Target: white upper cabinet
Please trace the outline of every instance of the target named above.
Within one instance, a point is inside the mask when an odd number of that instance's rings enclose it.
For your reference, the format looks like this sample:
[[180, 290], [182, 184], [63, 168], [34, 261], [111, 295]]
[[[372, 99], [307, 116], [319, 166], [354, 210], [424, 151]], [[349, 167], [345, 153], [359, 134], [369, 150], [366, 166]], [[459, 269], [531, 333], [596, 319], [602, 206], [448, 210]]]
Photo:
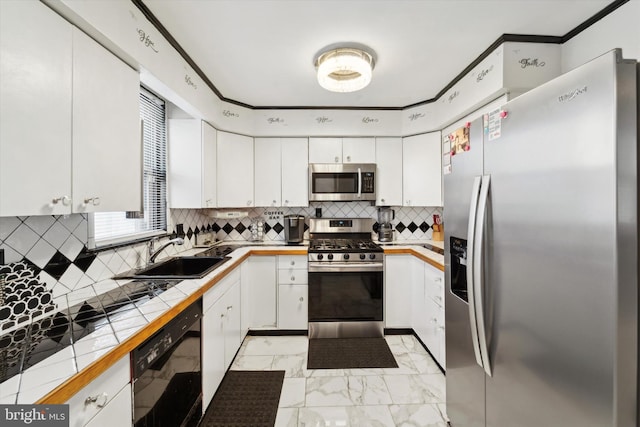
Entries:
[[255, 138], [254, 148], [255, 152], [255, 206], [273, 207], [290, 206], [308, 206], [308, 146], [306, 138]]
[[342, 163], [376, 163], [376, 157], [375, 138], [343, 138], [342, 143]]
[[142, 209], [142, 144], [140, 128], [139, 83], [138, 73], [79, 30], [73, 28], [73, 115], [72, 154], [73, 176], [72, 184], [73, 196], [73, 211], [78, 212], [117, 211], [137, 211]]
[[255, 167], [254, 187], [255, 195], [255, 206], [268, 207], [277, 207], [282, 206], [282, 199], [281, 150], [281, 143], [280, 138], [254, 138]]
[[58, 15], [40, 2], [22, 1], [0, 1], [0, 216], [69, 214], [71, 210], [71, 141], [72, 69], [72, 27]]
[[169, 190], [169, 206], [173, 208], [207, 208], [216, 206], [216, 183], [217, 133], [215, 129], [203, 121], [195, 119], [170, 119], [168, 125]]
[[202, 207], [208, 208], [217, 206], [217, 176], [216, 172], [217, 166], [217, 130], [205, 122], [202, 122], [202, 188]]
[[375, 143], [377, 168], [376, 179], [376, 206], [402, 206], [403, 202], [402, 196], [403, 160], [403, 146], [401, 138], [376, 138], [376, 145]]
[[403, 138], [403, 206], [442, 206], [442, 160], [440, 131]]
[[217, 185], [218, 207], [254, 207], [254, 143], [253, 138], [242, 135], [219, 131], [217, 143]]
[[304, 207], [308, 206], [308, 143], [307, 138], [281, 138], [281, 166], [282, 188], [282, 206], [289, 207]]
[[342, 138], [309, 138], [309, 163], [342, 163]]
[[142, 151], [139, 114], [139, 74], [40, 2], [25, 1], [21, 2], [0, 2], [0, 56], [0, 195], [0, 216], [67, 214], [77, 212], [140, 210], [142, 206]]
[[375, 163], [375, 138], [309, 138], [309, 163]]

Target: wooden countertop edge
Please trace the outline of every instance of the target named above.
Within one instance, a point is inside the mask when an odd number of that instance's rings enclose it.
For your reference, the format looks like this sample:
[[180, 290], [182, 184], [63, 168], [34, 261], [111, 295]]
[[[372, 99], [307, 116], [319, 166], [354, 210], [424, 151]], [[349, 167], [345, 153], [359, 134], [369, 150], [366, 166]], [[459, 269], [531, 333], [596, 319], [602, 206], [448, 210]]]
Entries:
[[445, 271], [444, 265], [435, 260], [428, 257], [421, 253], [410, 248], [384, 248], [384, 254], [409, 254], [414, 256], [420, 259], [438, 269], [442, 271]]
[[[307, 247], [293, 250], [267, 249], [263, 250], [258, 248], [252, 249], [232, 261], [225, 270], [221, 272], [188, 297], [146, 325], [146, 326], [110, 351], [86, 367], [37, 401], [36, 404], [61, 404], [66, 402], [89, 383], [103, 373], [120, 359], [128, 354], [178, 314], [201, 297], [206, 292], [226, 276], [251, 255], [265, 256], [272, 255], [307, 255]], [[409, 249], [385, 248], [384, 254], [411, 254], [444, 271], [444, 266], [416, 251]]]

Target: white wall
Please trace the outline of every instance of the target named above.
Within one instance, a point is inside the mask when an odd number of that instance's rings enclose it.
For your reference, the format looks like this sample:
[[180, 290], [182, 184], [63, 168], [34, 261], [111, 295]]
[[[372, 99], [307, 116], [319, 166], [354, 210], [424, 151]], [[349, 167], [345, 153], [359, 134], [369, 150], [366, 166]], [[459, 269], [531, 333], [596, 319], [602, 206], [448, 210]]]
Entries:
[[562, 73], [566, 72], [614, 48], [622, 48], [623, 58], [640, 60], [640, 0], [632, 0], [562, 45]]

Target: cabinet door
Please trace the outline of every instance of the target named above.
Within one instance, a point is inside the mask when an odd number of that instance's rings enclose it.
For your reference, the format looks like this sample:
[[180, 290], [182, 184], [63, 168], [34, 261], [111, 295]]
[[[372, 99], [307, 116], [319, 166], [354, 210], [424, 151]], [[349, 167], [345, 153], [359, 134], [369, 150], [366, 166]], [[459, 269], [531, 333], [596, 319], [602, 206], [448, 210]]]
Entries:
[[282, 154], [281, 158], [282, 196], [282, 206], [289, 207], [307, 207], [309, 203], [308, 200], [308, 142], [306, 138], [283, 138], [281, 141], [281, 150]]
[[72, 178], [73, 208], [74, 212], [119, 211], [139, 211], [142, 206], [142, 145], [140, 127], [139, 87], [139, 74], [79, 30], [74, 28], [73, 35], [73, 121], [72, 154], [73, 174]]
[[255, 206], [273, 207], [278, 206], [282, 206], [281, 193], [282, 182], [281, 175], [281, 143], [280, 138], [255, 138], [254, 142], [255, 164], [255, 176], [254, 180], [255, 188]]
[[342, 163], [342, 138], [309, 138], [309, 163]]
[[45, 215], [69, 214], [71, 210], [71, 142], [72, 80], [72, 26], [42, 3], [27, 1], [0, 1], [0, 216]]
[[376, 179], [376, 194], [377, 196], [376, 205], [381, 206], [403, 206], [402, 191], [402, 186], [403, 164], [402, 159], [403, 147], [401, 138], [377, 138], [375, 143], [377, 168]]
[[212, 305], [210, 309], [205, 312], [202, 319], [202, 361], [201, 365], [202, 369], [203, 397], [203, 413], [205, 412], [226, 371], [225, 358], [225, 335], [224, 330], [226, 307], [222, 298]]
[[403, 138], [403, 206], [442, 206], [442, 172], [441, 141], [439, 132], [435, 132]]
[[376, 163], [376, 143], [374, 138], [343, 138], [342, 143], [342, 158], [344, 163]]
[[235, 355], [241, 344], [241, 317], [240, 294], [240, 282], [238, 282], [224, 295], [224, 306], [222, 307], [225, 311], [224, 324], [224, 362], [225, 370], [229, 367]]
[[[111, 404], [118, 394], [130, 381], [130, 360], [128, 354], [115, 363], [104, 372], [80, 390], [66, 402], [69, 406], [69, 427], [81, 427], [87, 425], [88, 421], [111, 408]], [[87, 399], [92, 399], [96, 398], [95, 402], [91, 403], [87, 403]], [[129, 409], [129, 420], [127, 425], [131, 424], [131, 413]]]
[[209, 208], [217, 206], [217, 183], [216, 179], [217, 155], [217, 130], [203, 121], [202, 126], [202, 207]]
[[412, 262], [413, 256], [407, 255], [385, 255], [385, 281], [384, 285], [385, 295], [385, 326], [388, 328], [404, 328], [411, 327], [412, 323], [412, 285], [413, 279]]
[[246, 290], [248, 310], [248, 328], [253, 329], [276, 328], [276, 311], [277, 307], [276, 300], [277, 296], [276, 281], [276, 256], [251, 256], [247, 262], [246, 269], [243, 270], [241, 279]]
[[127, 384], [90, 422], [85, 425], [88, 427], [118, 426], [131, 426], [133, 421], [132, 404], [132, 392], [131, 385]]
[[289, 284], [278, 286], [278, 329], [293, 329], [306, 330], [308, 323], [308, 286], [304, 285], [296, 285]]
[[202, 197], [203, 193], [202, 169], [203, 165], [203, 147], [201, 121], [193, 119], [169, 119], [168, 124], [168, 150], [169, 188], [169, 207], [174, 208], [199, 208], [203, 207]]
[[217, 185], [218, 207], [254, 207], [254, 163], [253, 138], [242, 135], [224, 132], [218, 132], [217, 151]]

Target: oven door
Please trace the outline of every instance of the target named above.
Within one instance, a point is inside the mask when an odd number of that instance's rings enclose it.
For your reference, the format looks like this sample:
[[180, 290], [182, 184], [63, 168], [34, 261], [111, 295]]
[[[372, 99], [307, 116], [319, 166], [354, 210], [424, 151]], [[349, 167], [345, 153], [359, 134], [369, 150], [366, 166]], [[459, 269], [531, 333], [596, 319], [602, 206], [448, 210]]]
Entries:
[[324, 266], [322, 263], [310, 262], [309, 267], [308, 284], [309, 288], [308, 307], [309, 322], [383, 322], [383, 264], [365, 263], [328, 263]]

